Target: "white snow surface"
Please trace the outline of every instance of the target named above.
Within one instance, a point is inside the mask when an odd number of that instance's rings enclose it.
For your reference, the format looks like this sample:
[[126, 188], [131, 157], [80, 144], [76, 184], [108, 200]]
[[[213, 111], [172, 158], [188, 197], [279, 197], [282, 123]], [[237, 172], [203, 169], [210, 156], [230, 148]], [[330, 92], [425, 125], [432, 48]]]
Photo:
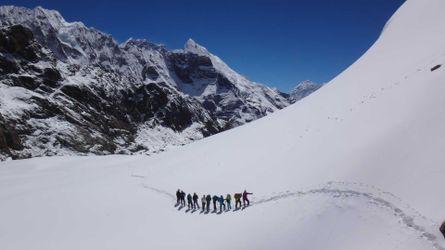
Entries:
[[[445, 175], [444, 133], [445, 123], [445, 67], [431, 71], [432, 66], [445, 63], [445, 0], [408, 0], [393, 16], [379, 39], [358, 61], [320, 90], [292, 106], [251, 123], [167, 152], [151, 156], [58, 157], [2, 162], [0, 168], [0, 249], [313, 249], [408, 250], [445, 249], [444, 239], [437, 230], [444, 217], [445, 201], [441, 192]], [[233, 193], [247, 189], [253, 193], [253, 205], [242, 211], [204, 214], [174, 207], [174, 193], [178, 187], [190, 192], [217, 194]]]

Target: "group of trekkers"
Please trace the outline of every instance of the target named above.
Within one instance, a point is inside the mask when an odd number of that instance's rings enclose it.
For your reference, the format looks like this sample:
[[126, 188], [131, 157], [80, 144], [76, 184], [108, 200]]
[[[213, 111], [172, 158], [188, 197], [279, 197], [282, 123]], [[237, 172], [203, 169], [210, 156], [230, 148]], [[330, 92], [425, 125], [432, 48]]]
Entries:
[[[232, 197], [229, 193], [225, 197], [222, 195], [215, 195], [211, 196], [210, 194], [204, 195], [200, 198], [201, 204], [201, 208], [199, 205], [199, 197], [196, 193], [190, 194], [186, 194], [183, 190], [178, 189], [176, 193], [177, 202], [176, 206], [186, 207], [186, 200], [188, 209], [193, 210], [197, 210], [202, 209], [202, 212], [210, 212], [211, 205], [213, 204], [213, 212], [217, 212], [217, 208], [219, 205], [219, 212], [227, 211], [232, 209]], [[234, 193], [233, 197], [235, 201], [235, 211], [242, 207], [244, 208], [250, 205], [250, 200], [249, 202], [248, 195], [254, 194], [248, 192], [245, 190], [241, 193]], [[242, 198], [242, 203], [240, 202]]]

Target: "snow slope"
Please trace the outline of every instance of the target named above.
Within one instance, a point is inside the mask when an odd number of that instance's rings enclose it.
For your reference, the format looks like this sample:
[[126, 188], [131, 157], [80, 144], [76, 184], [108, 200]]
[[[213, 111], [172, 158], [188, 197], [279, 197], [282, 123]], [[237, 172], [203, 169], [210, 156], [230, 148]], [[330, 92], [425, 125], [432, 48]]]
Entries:
[[[72, 157], [39, 158], [0, 163], [0, 249], [281, 249], [325, 249], [406, 250], [445, 249], [444, 241], [437, 229], [442, 220], [445, 203], [440, 192], [444, 178], [445, 118], [445, 67], [430, 71], [433, 66], [445, 63], [445, 15], [445, 0], [408, 0], [391, 18], [377, 42], [352, 66], [318, 91], [294, 105], [251, 123], [167, 152], [149, 157], [142, 156]], [[254, 193], [253, 206], [241, 211], [218, 214], [203, 214], [173, 207], [175, 190], [179, 187], [191, 192], [218, 194], [240, 191], [246, 188]]]

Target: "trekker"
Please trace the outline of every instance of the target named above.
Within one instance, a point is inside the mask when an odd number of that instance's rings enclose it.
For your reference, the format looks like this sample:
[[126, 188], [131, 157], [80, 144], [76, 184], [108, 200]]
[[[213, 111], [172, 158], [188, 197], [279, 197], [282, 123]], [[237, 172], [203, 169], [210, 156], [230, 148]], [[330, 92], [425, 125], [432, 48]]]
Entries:
[[211, 203], [211, 199], [212, 200], [210, 195], [209, 193], [206, 197], [207, 211], [208, 212], [209, 212]]
[[225, 204], [225, 200], [223, 196], [224, 195], [220, 195], [220, 197], [218, 199], [220, 207], [220, 212], [221, 214], [223, 210], [223, 206], [225, 211], [226, 207]]
[[184, 208], [185, 206], [185, 193], [182, 189], [181, 191], [181, 204]]
[[206, 201], [206, 195], [203, 195], [201, 199], [202, 209], [203, 213], [205, 211]]
[[217, 202], [219, 198], [218, 198], [215, 194], [212, 198], [214, 210], [216, 213], [217, 207], [216, 206], [216, 202]]
[[198, 198], [199, 198], [197, 194], [195, 193], [194, 192], [192, 199], [193, 197], [193, 209], [198, 209], [200, 208], [198, 202]]
[[177, 204], [178, 206], [180, 204], [181, 200], [181, 192], [179, 188], [176, 192]]
[[252, 195], [254, 193], [250, 193], [245, 190], [244, 191], [242, 196], [243, 198], [243, 206], [245, 207], [250, 205], [250, 202], [248, 198], [248, 195]]
[[240, 208], [241, 206], [241, 200], [242, 194], [240, 193], [236, 193], [234, 194], [235, 204], [235, 209], [238, 209], [238, 204]]
[[190, 193], [187, 195], [188, 208], [191, 209], [193, 207], [192, 196]]
[[227, 210], [231, 210], [231, 196], [232, 195], [228, 194], [226, 195], [226, 199], [225, 199], [227, 203]]
[[440, 231], [443, 235], [445, 239], [445, 221], [441, 224], [440, 229]]

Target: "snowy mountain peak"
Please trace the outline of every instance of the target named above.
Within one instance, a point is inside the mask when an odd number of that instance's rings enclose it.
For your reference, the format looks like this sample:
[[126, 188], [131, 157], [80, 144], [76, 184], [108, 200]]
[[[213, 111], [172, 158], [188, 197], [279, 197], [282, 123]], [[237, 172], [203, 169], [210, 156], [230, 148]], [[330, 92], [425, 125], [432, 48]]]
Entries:
[[323, 84], [319, 84], [309, 80], [305, 80], [296, 85], [291, 91], [290, 94], [289, 99], [291, 103], [294, 103], [309, 95], [323, 86]]
[[121, 48], [132, 47], [132, 46], [145, 49], [156, 48], [164, 48], [164, 46], [163, 45], [155, 44], [146, 39], [141, 39], [129, 38], [129, 39], [119, 45]]
[[203, 55], [210, 55], [209, 51], [204, 47], [195, 42], [192, 38], [189, 38], [186, 43], [184, 47], [185, 52], [194, 53], [194, 54]]
[[310, 80], [304, 80], [297, 84], [296, 88], [299, 87], [306, 87], [316, 85], [318, 84]]
[[37, 22], [41, 23], [46, 22], [54, 28], [59, 28], [63, 26], [68, 26], [73, 25], [84, 26], [83, 23], [79, 22], [70, 23], [66, 21], [58, 11], [46, 9], [40, 6], [33, 9], [30, 9], [22, 7], [13, 6], [9, 5], [10, 6], [0, 6], [0, 15], [3, 21], [14, 19], [18, 21], [22, 21], [23, 22], [28, 20], [32, 18]]

